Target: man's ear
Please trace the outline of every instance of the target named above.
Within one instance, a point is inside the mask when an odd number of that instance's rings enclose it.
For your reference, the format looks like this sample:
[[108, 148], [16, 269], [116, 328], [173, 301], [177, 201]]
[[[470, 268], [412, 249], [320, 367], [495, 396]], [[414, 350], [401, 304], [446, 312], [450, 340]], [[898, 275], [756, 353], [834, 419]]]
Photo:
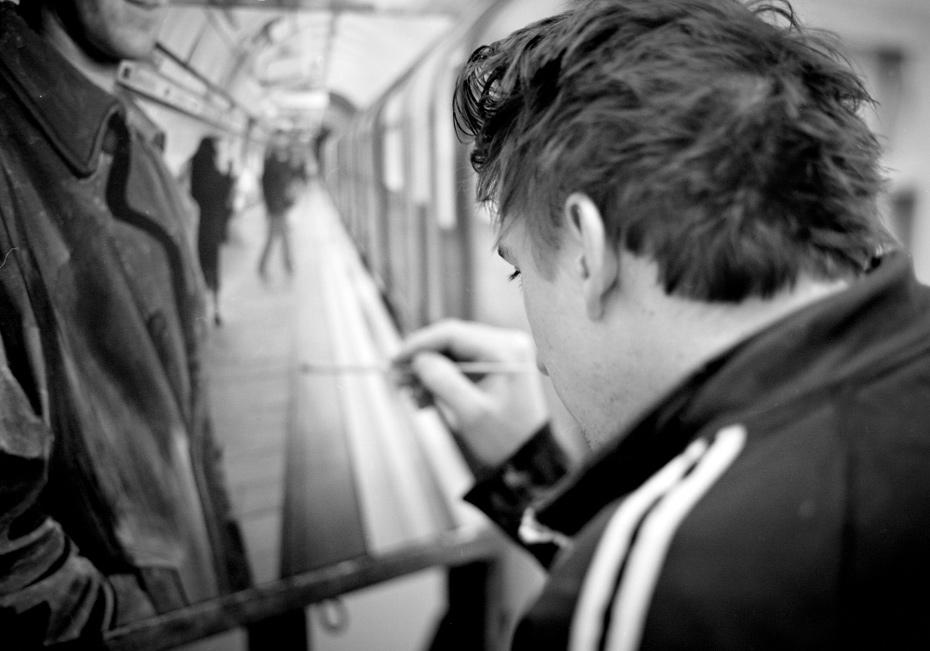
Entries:
[[593, 320], [600, 319], [603, 314], [608, 295], [618, 281], [619, 259], [615, 246], [608, 240], [603, 219], [598, 207], [585, 193], [573, 193], [567, 197], [564, 207], [564, 217], [567, 228], [579, 246], [579, 256], [576, 271], [581, 282], [588, 317]]

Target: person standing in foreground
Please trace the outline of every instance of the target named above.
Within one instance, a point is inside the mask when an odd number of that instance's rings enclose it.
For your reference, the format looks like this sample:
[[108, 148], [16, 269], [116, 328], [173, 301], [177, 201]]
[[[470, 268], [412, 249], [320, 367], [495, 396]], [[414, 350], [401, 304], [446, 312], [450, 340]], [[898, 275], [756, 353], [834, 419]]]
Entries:
[[[514, 650], [929, 648], [930, 497], [930, 290], [915, 280], [909, 259], [881, 226], [875, 201], [882, 188], [878, 145], [857, 111], [871, 98], [825, 37], [803, 29], [786, 2], [748, 7], [735, 0], [592, 0], [474, 51], [460, 76], [454, 102], [456, 124], [473, 141], [479, 200], [493, 203], [500, 254], [517, 270], [536, 350], [523, 334], [462, 322], [442, 322], [410, 335], [396, 361], [407, 362], [487, 470], [465, 498], [485, 510], [550, 568], [547, 584], [515, 630]], [[449, 360], [530, 361], [534, 355], [595, 450], [578, 468], [570, 469], [546, 428], [537, 377], [498, 374], [472, 383]]]
[[161, 134], [115, 85], [119, 60], [144, 58], [151, 52], [168, 1], [92, 0], [23, 0], [19, 7], [0, 2], [0, 309], [0, 568], [0, 647], [23, 650], [64, 641], [90, 649], [107, 629], [249, 585], [249, 570], [237, 527], [231, 518], [216, 445], [211, 434], [202, 366], [203, 286], [194, 251], [194, 221], [158, 150]]

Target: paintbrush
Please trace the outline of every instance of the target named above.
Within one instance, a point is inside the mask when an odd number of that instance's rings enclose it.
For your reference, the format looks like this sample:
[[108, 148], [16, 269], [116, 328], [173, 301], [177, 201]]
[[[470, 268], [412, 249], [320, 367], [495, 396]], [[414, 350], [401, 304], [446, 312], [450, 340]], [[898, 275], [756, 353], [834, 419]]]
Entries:
[[[409, 364], [370, 363], [362, 362], [343, 363], [323, 362], [305, 362], [300, 365], [301, 372], [312, 374], [358, 374], [371, 373], [394, 374], [412, 374]], [[466, 374], [519, 373], [539, 372], [535, 364], [531, 362], [460, 361], [454, 362], [460, 371]]]

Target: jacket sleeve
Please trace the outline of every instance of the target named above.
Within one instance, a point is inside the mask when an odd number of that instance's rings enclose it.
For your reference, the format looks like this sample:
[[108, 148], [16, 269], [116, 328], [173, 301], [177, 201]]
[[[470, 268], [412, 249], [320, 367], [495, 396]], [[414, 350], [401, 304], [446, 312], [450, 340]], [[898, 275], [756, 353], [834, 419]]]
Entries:
[[[91, 648], [106, 628], [126, 620], [154, 614], [154, 610], [135, 577], [124, 575], [107, 578], [77, 549], [60, 524], [43, 511], [40, 497], [46, 485], [54, 436], [41, 414], [43, 401], [35, 379], [39, 373], [28, 360], [35, 357], [26, 351], [39, 347], [36, 326], [23, 313], [25, 296], [15, 254], [7, 243], [7, 253], [0, 268], [0, 648], [29, 649], [48, 644], [81, 639], [80, 648]], [[5, 242], [0, 230], [0, 245]]]
[[13, 375], [0, 348], [0, 506], [0, 629], [12, 648], [30, 648], [43, 644], [71, 639], [84, 635], [97, 638], [112, 617], [114, 606], [113, 592], [96, 568], [79, 554], [58, 523], [46, 516], [38, 505], [39, 497], [46, 480], [52, 436], [45, 424], [35, 413], [25, 393]]
[[548, 423], [504, 463], [479, 475], [475, 484], [463, 498], [484, 512], [511, 538], [536, 556], [542, 565], [548, 566], [558, 548], [549, 542], [531, 541], [521, 538], [520, 529], [528, 509], [570, 471], [569, 456], [552, 434], [551, 428]]

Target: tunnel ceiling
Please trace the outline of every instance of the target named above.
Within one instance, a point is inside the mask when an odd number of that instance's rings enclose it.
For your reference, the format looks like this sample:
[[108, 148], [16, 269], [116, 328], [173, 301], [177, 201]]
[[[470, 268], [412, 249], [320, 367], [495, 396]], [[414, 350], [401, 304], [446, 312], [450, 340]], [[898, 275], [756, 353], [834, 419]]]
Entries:
[[286, 125], [316, 121], [330, 94], [336, 94], [360, 109], [371, 103], [453, 25], [462, 12], [489, 1], [469, 2], [450, 0], [364, 0], [357, 2], [310, 0], [173, 0], [159, 38], [162, 56], [156, 62], [161, 74], [181, 78], [198, 78], [219, 94], [226, 95], [251, 117]]

